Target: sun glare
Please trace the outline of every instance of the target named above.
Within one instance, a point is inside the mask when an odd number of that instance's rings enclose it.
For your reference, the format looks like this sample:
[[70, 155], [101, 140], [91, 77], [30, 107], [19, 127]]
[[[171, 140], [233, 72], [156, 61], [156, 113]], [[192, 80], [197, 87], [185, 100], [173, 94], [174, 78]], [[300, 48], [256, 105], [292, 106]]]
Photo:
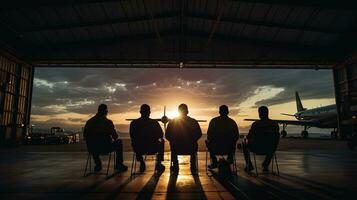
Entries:
[[172, 110], [174, 111], [166, 111], [166, 114], [168, 118], [172, 119], [180, 116], [179, 115], [179, 114], [177, 110]]

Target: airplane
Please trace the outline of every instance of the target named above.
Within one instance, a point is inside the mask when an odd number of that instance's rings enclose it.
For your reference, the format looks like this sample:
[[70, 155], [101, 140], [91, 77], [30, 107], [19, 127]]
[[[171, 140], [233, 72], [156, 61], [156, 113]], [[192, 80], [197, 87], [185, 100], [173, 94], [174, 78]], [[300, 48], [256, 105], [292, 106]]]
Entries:
[[[295, 92], [296, 103], [297, 111], [295, 114], [291, 114], [281, 113], [282, 115], [294, 117], [298, 120], [272, 120], [282, 125], [284, 129], [280, 132], [282, 137], [286, 137], [287, 133], [286, 129], [287, 125], [297, 125], [304, 126], [304, 130], [300, 133], [303, 138], [308, 138], [308, 134], [309, 134], [307, 130], [311, 127], [326, 128], [333, 128], [333, 131], [331, 131], [331, 138], [337, 139], [337, 108], [335, 104], [325, 106], [311, 109], [304, 108], [300, 98], [298, 92]], [[259, 119], [245, 119], [245, 121], [256, 121]]]
[[[170, 122], [171, 119], [166, 116], [166, 106], [164, 106], [164, 114], [161, 118], [153, 119], [161, 122], [164, 124], [164, 131], [166, 134], [166, 131], [167, 123]], [[197, 120], [195, 121], [202, 122], [207, 122], [207, 120]], [[126, 119], [126, 121], [132, 121], [135, 119]]]

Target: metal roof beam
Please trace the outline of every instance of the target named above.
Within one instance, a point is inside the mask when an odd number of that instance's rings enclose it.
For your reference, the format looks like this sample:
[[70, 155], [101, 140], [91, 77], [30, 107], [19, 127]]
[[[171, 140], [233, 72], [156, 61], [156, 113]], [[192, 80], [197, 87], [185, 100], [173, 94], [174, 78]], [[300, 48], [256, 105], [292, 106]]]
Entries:
[[[241, 24], [246, 24], [258, 26], [262, 26], [276, 28], [288, 29], [292, 30], [303, 31], [307, 31], [324, 33], [333, 34], [340, 34], [346, 32], [343, 30], [336, 30], [325, 28], [319, 28], [310, 26], [298, 25], [287, 24], [281, 23], [264, 21], [251, 19], [247, 19], [239, 18], [235, 17], [221, 16], [220, 20], [221, 22], [225, 22]], [[216, 20], [216, 16], [215, 15], [203, 14], [190, 13], [186, 13], [186, 17], [201, 19], [208, 20]]]
[[[181, 13], [178, 11], [174, 11], [176, 12], [171, 12], [156, 14], [154, 20], [152, 16], [142, 16], [132, 17], [116, 18], [99, 20], [95, 21], [85, 22], [80, 22], [65, 24], [39, 26], [27, 29], [21, 30], [24, 33], [36, 32], [47, 31], [51, 31], [67, 29], [72, 29], [76, 28], [96, 26], [117, 24], [144, 21], [167, 19], [176, 17], [180, 17]], [[248, 24], [258, 26], [263, 26], [267, 27], [287, 29], [301, 31], [307, 31], [324, 33], [331, 34], [339, 34], [344, 33], [348, 30], [337, 30], [325, 28], [320, 28], [311, 26], [297, 25], [288, 24], [273, 22], [262, 21], [258, 20], [238, 18], [236, 17], [220, 16], [219, 22], [224, 22], [242, 24]], [[186, 17], [200, 19], [209, 20], [213, 21], [217, 20], [217, 16], [208, 14], [198, 14], [190, 12], [185, 12], [184, 16]]]
[[[103, 19], [95, 21], [82, 22], [78, 22], [65, 24], [59, 24], [40, 26], [22, 30], [25, 33], [35, 32], [48, 31], [62, 30], [66, 29], [70, 29], [86, 27], [97, 26], [108, 25], [126, 23], [145, 21], [150, 21], [154, 20], [153, 16], [147, 15], [142, 15], [144, 16], [128, 17], [115, 18], [107, 19]], [[155, 15], [155, 20], [162, 19], [166, 19], [176, 17], [180, 14], [177, 12], [169, 12], [167, 13], [163, 13]]]
[[[357, 5], [354, 0], [347, 0], [343, 1], [337, 0], [288, 0], [290, 1], [284, 0], [230, 0], [236, 2], [259, 3], [274, 5], [298, 6], [307, 7], [313, 7], [334, 9], [334, 10], [338, 9], [349, 10], [356, 9]], [[125, 1], [131, 1], [129, 0], [33, 0], [29, 1], [17, 0], [13, 0], [11, 1], [3, 2], [1, 6], [2, 8], [7, 9], [29, 8], [38, 7], [54, 7], [74, 5], [86, 4], [97, 3], [114, 2]]]
[[[42, 50], [46, 51], [51, 50], [80, 49], [84, 49], [89, 47], [94, 48], [98, 48], [104, 46], [108, 46], [130, 41], [140, 41], [150, 39], [154, 39], [158, 37], [155, 32], [152, 33], [146, 33], [133, 35], [129, 35], [111, 38], [102, 39], [94, 40], [72, 41], [67, 42], [58, 44], [54, 43], [45, 44], [37, 47], [40, 51]], [[330, 50], [324, 46], [308, 45], [301, 44], [293, 42], [282, 42], [266, 40], [244, 37], [239, 37], [231, 35], [221, 34], [216, 33], [213, 40], [226, 41], [231, 43], [233, 42], [243, 44], [247, 44], [265, 47], [270, 48], [277, 48], [289, 50], [308, 51], [314, 51], [329, 52]], [[207, 38], [210, 34], [210, 32], [202, 31], [191, 31], [185, 33], [185, 37], [198, 37], [200, 38], [205, 37]], [[168, 37], [172, 36], [176, 37], [180, 37], [180, 30], [172, 30], [170, 31], [164, 31], [160, 32], [161, 37]]]

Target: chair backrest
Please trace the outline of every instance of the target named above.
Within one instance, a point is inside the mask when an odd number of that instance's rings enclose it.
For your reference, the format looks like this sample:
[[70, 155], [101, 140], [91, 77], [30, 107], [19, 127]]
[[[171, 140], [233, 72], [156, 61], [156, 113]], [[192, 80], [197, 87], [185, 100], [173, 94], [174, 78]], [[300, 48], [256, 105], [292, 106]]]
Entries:
[[266, 131], [266, 132], [257, 133], [254, 137], [254, 138], [250, 144], [251, 148], [251, 151], [259, 155], [261, 155], [270, 154], [275, 152], [279, 143], [279, 139], [280, 137], [279, 133], [275, 132], [270, 132]]
[[209, 142], [209, 150], [215, 154], [216, 155], [226, 155], [231, 153], [235, 151], [235, 149], [236, 141], [230, 140], [225, 139], [227, 138], [217, 138], [212, 141]]
[[112, 142], [110, 137], [104, 134], [92, 134], [94, 135], [89, 135], [86, 140], [87, 148], [88, 152], [93, 153], [108, 153], [112, 151]]
[[133, 147], [136, 154], [147, 155], [153, 155], [157, 153], [158, 153], [159, 147], [159, 142], [157, 141], [147, 141], [149, 142], [142, 143], [135, 145], [134, 143]]
[[171, 152], [177, 155], [190, 155], [197, 152], [198, 146], [197, 148], [197, 143], [192, 143], [188, 144], [182, 143], [170, 143], [170, 146]]

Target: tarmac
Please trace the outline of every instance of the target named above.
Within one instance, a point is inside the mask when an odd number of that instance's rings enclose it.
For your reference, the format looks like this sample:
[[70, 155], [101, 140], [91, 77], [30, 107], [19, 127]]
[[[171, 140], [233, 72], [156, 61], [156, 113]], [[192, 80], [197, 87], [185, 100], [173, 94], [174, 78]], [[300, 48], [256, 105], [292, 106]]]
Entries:
[[[227, 179], [220, 178], [215, 170], [206, 174], [205, 165], [205, 152], [199, 152], [199, 175], [192, 175], [189, 169], [189, 156], [180, 156], [180, 171], [178, 176], [170, 175], [169, 166], [170, 153], [166, 151], [164, 164], [167, 168], [160, 176], [154, 174], [154, 159], [151, 155], [147, 157], [147, 171], [130, 177], [130, 170], [132, 158], [132, 152], [124, 152], [125, 164], [129, 166], [129, 171], [122, 173], [115, 173], [111, 164], [109, 176], [96, 174], [83, 176], [87, 156], [86, 152], [38, 152], [20, 151], [15, 149], [1, 150], [0, 165], [0, 199], [123, 199], [127, 200], [134, 199], [266, 199], [355, 199], [357, 188], [357, 152], [345, 149], [337, 150], [313, 150], [277, 151], [280, 175], [269, 173], [262, 173], [260, 165], [263, 157], [257, 157], [259, 175], [244, 173], [243, 155], [237, 150], [238, 171], [237, 175]], [[107, 165], [108, 156], [102, 156], [103, 167]]]

